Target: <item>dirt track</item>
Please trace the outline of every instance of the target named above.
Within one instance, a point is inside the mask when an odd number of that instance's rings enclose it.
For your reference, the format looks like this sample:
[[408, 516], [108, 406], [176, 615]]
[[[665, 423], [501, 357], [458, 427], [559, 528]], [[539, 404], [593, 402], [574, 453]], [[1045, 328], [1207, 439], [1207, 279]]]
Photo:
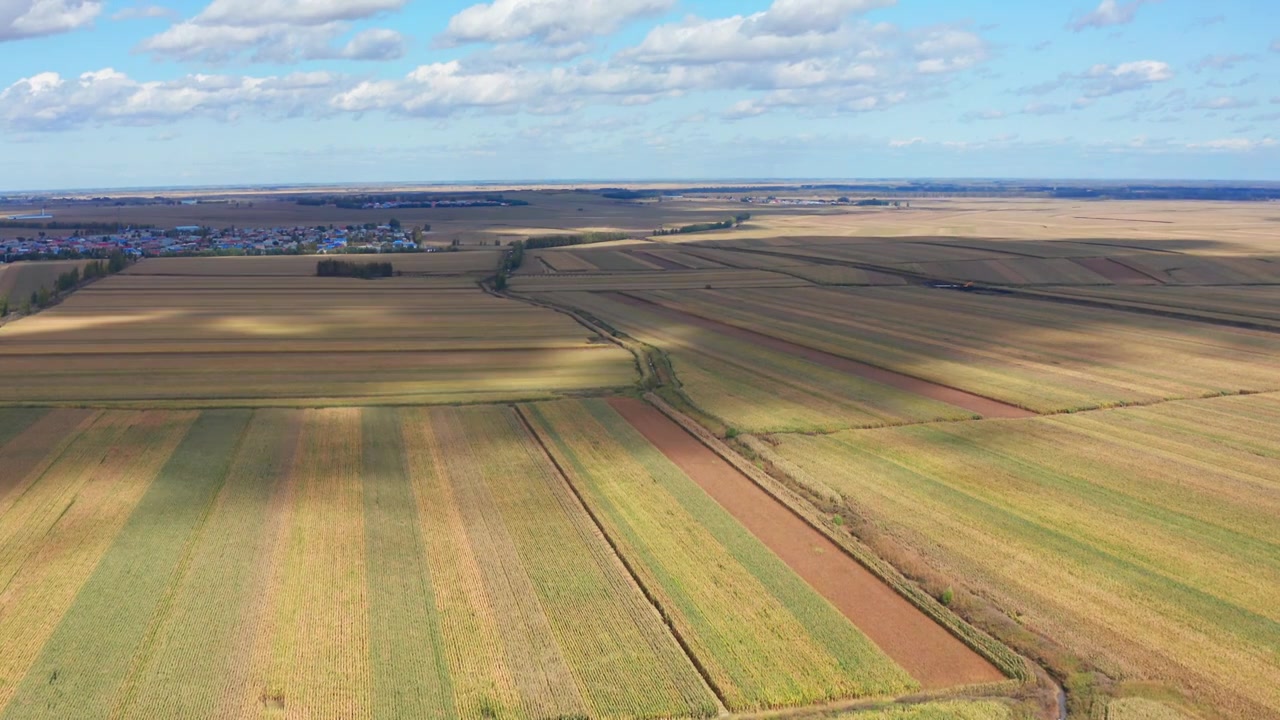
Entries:
[[845, 553], [841, 549], [651, 405], [635, 399], [610, 399], [610, 405], [798, 574], [828, 600], [928, 690], [1004, 680], [1000, 671], [945, 630]]
[[800, 345], [774, 337], [689, 313], [622, 293], [602, 293], [608, 298], [773, 350], [800, 357], [830, 368], [965, 409], [987, 418], [1025, 418], [1036, 417], [1036, 413], [1010, 404], [822, 351]]

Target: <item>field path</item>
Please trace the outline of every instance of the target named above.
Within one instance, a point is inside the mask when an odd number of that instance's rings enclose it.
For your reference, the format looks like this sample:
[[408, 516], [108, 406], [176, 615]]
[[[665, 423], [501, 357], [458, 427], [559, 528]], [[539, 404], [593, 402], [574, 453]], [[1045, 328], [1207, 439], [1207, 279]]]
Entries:
[[1036, 413], [1014, 405], [883, 368], [793, 343], [785, 340], [704, 317], [624, 293], [609, 292], [601, 294], [613, 300], [741, 340], [805, 359], [833, 369], [968, 410], [987, 418], [1017, 419], [1035, 417]]
[[928, 690], [1005, 680], [1001, 672], [906, 600], [808, 524], [652, 406], [636, 399], [610, 399], [609, 404], [646, 438], [852, 622]]

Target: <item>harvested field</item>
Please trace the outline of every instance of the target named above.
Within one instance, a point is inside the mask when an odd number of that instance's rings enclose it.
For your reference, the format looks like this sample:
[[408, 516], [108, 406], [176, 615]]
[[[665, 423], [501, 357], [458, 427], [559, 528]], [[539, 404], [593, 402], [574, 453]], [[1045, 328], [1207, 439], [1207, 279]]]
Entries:
[[760, 444], [794, 479], [821, 492], [834, 489], [890, 543], [911, 548], [948, 582], [988, 598], [1033, 632], [1056, 641], [1113, 678], [1179, 688], [1228, 717], [1280, 717], [1280, 659], [1280, 614], [1273, 598], [1280, 581], [1280, 451], [1274, 429], [1280, 420], [1280, 396], [1272, 394], [1167, 403], [1161, 405], [1019, 421], [989, 421], [839, 433], [828, 437], [778, 436], [776, 449]]
[[490, 275], [496, 270], [502, 253], [497, 249], [453, 252], [396, 253], [381, 255], [343, 255], [331, 256], [307, 255], [232, 257], [172, 257], [152, 258], [133, 264], [124, 274], [144, 276], [215, 277], [315, 277], [318, 260], [335, 257], [355, 263], [378, 262], [390, 262], [398, 272], [416, 275], [470, 275], [480, 277]]
[[848, 374], [967, 410], [985, 417], [1029, 417], [1035, 414], [1021, 408], [953, 388], [939, 385], [917, 378], [809, 348], [735, 326], [682, 312], [671, 307], [620, 293], [610, 293], [607, 297], [629, 305], [640, 307], [658, 314], [705, 329], [729, 335], [748, 343], [805, 359]]
[[551, 275], [515, 275], [510, 284], [514, 291], [528, 293], [543, 292], [607, 290], [632, 290], [754, 287], [771, 287], [782, 288], [807, 286], [811, 284], [805, 280], [777, 272], [725, 269], [726, 270], [650, 271], [609, 273], [563, 273]]
[[610, 401], [611, 407], [800, 576], [846, 616], [926, 690], [1004, 681], [998, 670], [846, 554], [836, 545], [651, 405], [638, 400], [622, 399]]
[[970, 419], [974, 412], [844, 370], [827, 366], [824, 361], [837, 362], [828, 355], [807, 351], [816, 357], [807, 358], [803, 349], [780, 345], [773, 347], [738, 329], [699, 323], [698, 318], [663, 315], [660, 307], [627, 301], [625, 296], [565, 292], [549, 297], [557, 303], [586, 310], [616, 328], [669, 354], [684, 394], [702, 411], [729, 426], [746, 432], [825, 431], [853, 427], [868, 427], [924, 421]]
[[1162, 281], [1121, 262], [1108, 258], [1079, 258], [1074, 260], [1075, 263], [1117, 285], [1161, 285]]
[[316, 718], [437, 716], [468, 718], [582, 715], [613, 718], [704, 717], [717, 713], [714, 696], [514, 410], [494, 409], [358, 409], [96, 413], [94, 423], [76, 429], [20, 503], [0, 509], [0, 566], [15, 571], [0, 581], [0, 718], [122, 717], [199, 718], [264, 714]]
[[1117, 306], [1159, 312], [1164, 311], [1203, 317], [1212, 320], [1253, 323], [1275, 326], [1280, 330], [1280, 286], [1215, 287], [1189, 287], [1168, 286], [1157, 288], [1092, 288], [1086, 289], [1054, 288], [1050, 295], [1074, 297], [1111, 303]]
[[291, 278], [295, 285], [282, 291], [274, 278], [185, 278], [114, 276], [82, 289], [54, 308], [0, 328], [0, 374], [22, 374], [26, 381], [0, 388], [0, 404], [160, 404], [172, 406], [442, 403], [554, 397], [558, 394], [628, 386], [636, 380], [633, 357], [562, 314], [479, 292], [422, 289], [403, 277], [393, 283], [321, 278]]
[[1097, 407], [1280, 389], [1280, 339], [1270, 333], [1197, 324], [1110, 310], [925, 288], [800, 289], [783, 292], [763, 289], [640, 293], [637, 297], [757, 333], [1040, 412], [1054, 412]]
[[619, 552], [653, 598], [730, 710], [753, 710], [793, 706], [828, 700], [895, 695], [914, 688], [918, 684], [821, 596], [813, 590], [604, 401], [564, 402], [525, 407], [523, 411]]
[[37, 292], [43, 287], [52, 291], [55, 287], [58, 276], [75, 268], [82, 268], [89, 261], [60, 261], [21, 262], [8, 264], [0, 264], [0, 299], [8, 298], [12, 310], [18, 309], [25, 300], [29, 299], [33, 292]]

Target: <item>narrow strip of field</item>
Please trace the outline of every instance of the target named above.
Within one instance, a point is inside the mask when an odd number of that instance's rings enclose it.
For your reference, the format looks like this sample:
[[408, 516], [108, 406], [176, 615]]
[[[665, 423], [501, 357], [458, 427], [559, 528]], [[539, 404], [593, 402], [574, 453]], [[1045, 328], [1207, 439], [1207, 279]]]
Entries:
[[742, 711], [799, 706], [824, 701], [901, 695], [920, 686], [914, 679], [719, 505], [604, 401], [561, 402], [522, 407], [531, 424], [644, 589], [660, 610], [728, 709]]
[[374, 718], [447, 717], [454, 711], [452, 689], [430, 573], [426, 560], [414, 494], [407, 467], [406, 449], [399, 411], [389, 408], [369, 408], [362, 410], [364, 511], [369, 595], [369, 625]]
[[12, 501], [15, 493], [26, 487], [30, 480], [40, 475], [82, 431], [95, 421], [98, 415], [96, 411], [64, 409], [46, 412], [0, 448], [0, 466], [5, 470], [0, 475], [0, 514]]
[[830, 368], [968, 410], [988, 418], [1003, 418], [1010, 419], [1036, 417], [1036, 413], [1013, 405], [890, 370], [800, 345], [768, 335], [731, 325], [622, 293], [601, 293], [611, 299], [676, 319], [686, 323], [782, 352], [797, 356]]
[[635, 399], [609, 400], [611, 406], [660, 451], [874, 641], [888, 655], [929, 690], [1004, 680], [998, 669], [938, 625], [811, 526], [651, 405]]
[[261, 590], [254, 577], [270, 541], [270, 500], [290, 464], [299, 432], [301, 413], [284, 410], [264, 410], [255, 413], [223, 487], [193, 545], [185, 573], [175, 580], [163, 613], [155, 621], [146, 652], [116, 713], [125, 717], [201, 718], [218, 716], [225, 681], [236, 676], [241, 657], [236, 651], [243, 625], [248, 624], [254, 593]]
[[[222, 485], [233, 453], [250, 418], [247, 412], [210, 411], [200, 415], [148, 488], [84, 585], [16, 689], [15, 695], [2, 716], [5, 720], [34, 717], [64, 718], [101, 716], [103, 709], [113, 707], [157, 610], [165, 596], [190, 539]], [[154, 429], [130, 442], [135, 445], [150, 445], [154, 440]], [[96, 514], [90, 504], [85, 511]]]
[[646, 261], [654, 264], [665, 270], [690, 270], [690, 267], [664, 257], [661, 257], [651, 253], [642, 251], [632, 251], [631, 254]]

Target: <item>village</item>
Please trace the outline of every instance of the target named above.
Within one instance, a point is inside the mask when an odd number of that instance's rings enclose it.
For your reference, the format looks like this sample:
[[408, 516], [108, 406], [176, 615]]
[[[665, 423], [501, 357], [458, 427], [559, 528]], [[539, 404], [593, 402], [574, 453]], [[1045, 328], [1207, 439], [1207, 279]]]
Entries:
[[251, 255], [428, 252], [444, 249], [424, 246], [424, 238], [430, 234], [430, 226], [406, 228], [393, 218], [388, 224], [355, 226], [312, 226], [214, 229], [198, 226], [180, 226], [169, 230], [125, 228], [115, 233], [88, 234], [77, 231], [55, 235], [46, 231], [32, 230], [32, 236], [0, 239], [0, 254], [4, 262], [47, 257], [105, 256], [117, 251], [136, 257], [203, 255]]

